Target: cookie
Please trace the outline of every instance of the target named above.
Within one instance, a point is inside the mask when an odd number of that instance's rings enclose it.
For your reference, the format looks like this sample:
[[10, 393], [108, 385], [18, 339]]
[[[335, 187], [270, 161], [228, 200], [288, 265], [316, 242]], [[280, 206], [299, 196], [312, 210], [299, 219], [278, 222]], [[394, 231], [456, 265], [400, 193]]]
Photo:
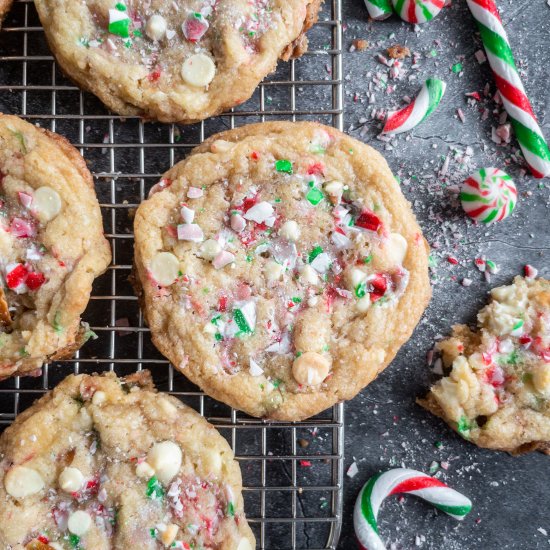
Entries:
[[122, 380], [112, 374], [70, 376], [19, 416], [0, 438], [0, 544], [2, 548], [37, 550], [84, 549], [149, 550], [162, 548], [187, 549], [251, 550], [255, 547], [254, 538], [243, 513], [242, 485], [239, 467], [228, 444], [220, 434], [198, 414], [175, 398], [155, 391], [148, 372], [142, 371]]
[[11, 8], [13, 0], [0, 0], [0, 28], [7, 14]]
[[190, 156], [167, 172], [135, 214], [135, 264], [138, 290], [155, 345], [185, 375], [213, 397], [254, 416], [293, 421], [312, 416], [339, 401], [352, 398], [388, 365], [402, 344], [409, 338], [429, 299], [428, 248], [413, 214], [385, 160], [373, 149], [329, 127], [313, 123], [274, 122], [247, 126], [214, 136], [195, 149]]
[[136, 115], [165, 122], [192, 123], [220, 113], [246, 101], [263, 78], [274, 70], [278, 59], [301, 55], [308, 45], [304, 33], [316, 20], [321, 0], [260, 0], [252, 3], [242, 0], [190, 0], [175, 2], [168, 0], [155, 0], [151, 2], [103, 0], [37, 0], [36, 6], [52, 51], [65, 73], [82, 87], [98, 96], [111, 110], [122, 115]]
[[110, 248], [103, 235], [102, 219], [91, 176], [81, 155], [61, 136], [34, 126], [14, 116], [0, 115], [0, 379], [15, 375], [33, 374], [48, 360], [70, 357], [92, 333], [80, 323], [80, 317], [88, 302], [94, 278], [105, 271], [110, 261]]
[[419, 401], [423, 406], [444, 420], [464, 438], [481, 447], [517, 453], [538, 450], [550, 453], [550, 282], [542, 279], [516, 277], [512, 285], [492, 289], [490, 303], [479, 312], [477, 331], [462, 325], [454, 326], [452, 337], [437, 343], [445, 367], [452, 369], [449, 374], [434, 385], [425, 399]]

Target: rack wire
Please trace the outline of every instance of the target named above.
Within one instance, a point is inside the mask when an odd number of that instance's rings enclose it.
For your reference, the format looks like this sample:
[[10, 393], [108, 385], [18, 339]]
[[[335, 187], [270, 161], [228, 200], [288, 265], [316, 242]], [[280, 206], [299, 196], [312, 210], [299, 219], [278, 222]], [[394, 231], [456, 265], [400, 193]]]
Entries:
[[260, 85], [251, 99], [231, 112], [192, 126], [146, 123], [138, 117], [123, 118], [110, 114], [95, 97], [80, 90], [61, 73], [48, 48], [33, 3], [29, 0], [17, 0], [0, 36], [0, 110], [23, 118], [64, 135], [80, 150], [93, 174], [103, 216], [106, 235], [112, 245], [113, 259], [108, 271], [96, 281], [91, 301], [83, 317], [100, 337], [87, 343], [73, 359], [45, 365], [41, 377], [14, 378], [0, 383], [0, 428], [4, 428], [39, 396], [52, 388], [68, 374], [112, 370], [121, 376], [144, 368], [150, 369], [157, 387], [174, 395], [212, 422], [231, 444], [242, 470], [246, 511], [260, 550], [336, 549], [341, 527], [343, 468], [343, 405], [339, 405], [303, 423], [269, 422], [249, 417], [206, 396], [176, 371], [155, 349], [128, 280], [133, 254], [132, 214], [151, 187], [166, 170], [212, 133], [249, 123], [270, 120], [315, 120], [343, 129], [341, 0], [332, 0], [324, 5], [318, 24], [308, 33], [311, 48], [301, 59], [279, 64], [278, 69]]

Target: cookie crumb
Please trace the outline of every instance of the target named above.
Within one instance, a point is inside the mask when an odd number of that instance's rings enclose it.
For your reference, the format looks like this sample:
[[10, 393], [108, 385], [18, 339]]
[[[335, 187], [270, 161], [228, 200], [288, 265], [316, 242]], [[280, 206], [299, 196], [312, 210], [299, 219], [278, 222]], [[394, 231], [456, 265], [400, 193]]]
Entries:
[[403, 59], [412, 55], [408, 47], [400, 45], [394, 45], [386, 49], [387, 53], [390, 58], [395, 59]]
[[353, 41], [353, 45], [356, 51], [363, 51], [367, 49], [369, 46], [369, 42], [363, 39], [357, 39]]

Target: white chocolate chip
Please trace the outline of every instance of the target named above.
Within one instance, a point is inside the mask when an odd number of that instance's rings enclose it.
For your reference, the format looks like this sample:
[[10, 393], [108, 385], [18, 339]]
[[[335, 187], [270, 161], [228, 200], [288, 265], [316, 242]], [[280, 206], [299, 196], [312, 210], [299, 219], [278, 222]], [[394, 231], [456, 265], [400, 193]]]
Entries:
[[218, 476], [222, 468], [222, 459], [221, 454], [217, 451], [209, 450], [205, 451], [202, 457], [202, 465], [204, 470], [207, 475], [212, 474]]
[[386, 244], [386, 250], [389, 258], [397, 265], [401, 265], [405, 258], [407, 252], [408, 244], [405, 238], [401, 234], [397, 233], [391, 233]]
[[273, 260], [268, 260], [265, 265], [264, 270], [265, 275], [267, 280], [271, 282], [279, 281], [283, 275], [284, 271], [284, 267], [280, 264]]
[[178, 408], [171, 402], [167, 399], [162, 398], [159, 403], [161, 408], [165, 414], [173, 418], [175, 418], [176, 417], [178, 412]]
[[80, 491], [84, 482], [84, 477], [82, 473], [78, 468], [70, 467], [66, 467], [61, 473], [58, 480], [59, 486], [62, 490], [68, 493], [74, 493]]
[[316, 285], [319, 281], [319, 277], [316, 271], [309, 264], [305, 264], [300, 271], [299, 278], [302, 283]]
[[155, 470], [145, 461], [143, 461], [136, 466], [136, 474], [138, 477], [148, 479], [155, 475]]
[[215, 239], [209, 239], [202, 243], [199, 249], [199, 257], [200, 257], [206, 260], [211, 261], [221, 252], [222, 248], [220, 244]]
[[324, 184], [324, 189], [325, 193], [329, 196], [331, 203], [336, 205], [339, 204], [342, 196], [344, 187], [342, 182], [334, 180]]
[[233, 148], [234, 144], [231, 142], [224, 140], [217, 140], [212, 143], [210, 148], [213, 153], [223, 153], [228, 152]]
[[300, 385], [315, 386], [321, 384], [328, 374], [330, 370], [330, 363], [325, 357], [315, 352], [305, 352], [294, 360], [292, 367], [292, 374], [295, 379]]
[[537, 392], [546, 398], [550, 398], [550, 364], [541, 364], [536, 367], [532, 370], [533, 379], [533, 383]]
[[92, 519], [90, 515], [86, 512], [81, 510], [77, 510], [69, 516], [67, 526], [69, 531], [73, 534], [80, 536], [84, 535], [90, 528], [92, 524]]
[[94, 393], [92, 399], [92, 404], [96, 406], [99, 406], [106, 402], [106, 393], [100, 390]]
[[43, 186], [34, 191], [33, 196], [32, 211], [40, 221], [44, 223], [49, 221], [56, 217], [60, 211], [62, 206], [60, 195], [53, 189], [47, 186]]
[[248, 539], [244, 538], [242, 538], [239, 542], [236, 548], [236, 550], [253, 550], [253, 547]]
[[213, 323], [209, 321], [204, 325], [203, 330], [204, 333], [213, 335], [213, 334], [217, 334], [218, 330], [217, 326]]
[[179, 528], [176, 524], [169, 524], [163, 531], [160, 538], [165, 547], [169, 547], [175, 539], [177, 535]]
[[366, 295], [360, 299], [356, 302], [356, 308], [359, 312], [363, 313], [367, 311], [371, 306], [371, 302], [370, 295]]
[[155, 471], [158, 478], [164, 485], [167, 485], [178, 473], [182, 463], [182, 452], [180, 447], [175, 443], [171, 441], [166, 441], [155, 444], [149, 452], [147, 461]]
[[150, 271], [155, 281], [162, 286], [168, 286], [174, 283], [178, 276], [179, 272], [179, 260], [175, 255], [169, 252], [158, 252], [152, 261]]
[[189, 85], [197, 87], [203, 87], [208, 85], [214, 78], [216, 71], [216, 67], [211, 57], [203, 53], [200, 53], [192, 55], [186, 59], [182, 66], [181, 73], [182, 77]]
[[290, 241], [297, 241], [301, 235], [300, 229], [296, 221], [292, 220], [288, 220], [280, 227], [279, 233], [282, 237]]
[[4, 480], [4, 485], [8, 494], [17, 499], [21, 499], [39, 492], [44, 488], [44, 482], [41, 476], [36, 470], [23, 466], [15, 466], [6, 473]]
[[153, 14], [147, 21], [145, 28], [145, 33], [151, 40], [155, 41], [159, 41], [165, 36], [167, 28], [167, 24], [165, 18], [162, 16], [157, 14]]

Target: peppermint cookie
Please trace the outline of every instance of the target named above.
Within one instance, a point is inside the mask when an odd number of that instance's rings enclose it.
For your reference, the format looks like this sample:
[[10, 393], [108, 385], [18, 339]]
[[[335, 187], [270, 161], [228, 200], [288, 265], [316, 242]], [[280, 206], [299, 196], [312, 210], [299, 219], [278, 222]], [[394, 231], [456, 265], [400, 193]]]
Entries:
[[31, 125], [14, 116], [0, 115], [0, 379], [14, 375], [31, 374], [49, 360], [70, 357], [91, 334], [80, 322], [80, 317], [88, 302], [94, 278], [105, 270], [110, 260], [110, 248], [103, 235], [102, 219], [91, 176], [82, 157], [65, 139], [58, 135]]
[[384, 159], [371, 148], [335, 130], [318, 124], [277, 122], [247, 126], [212, 137], [164, 175], [148, 200], [139, 207], [135, 220], [135, 260], [138, 288], [155, 345], [176, 367], [211, 396], [257, 417], [296, 420], [314, 415], [341, 400], [352, 398], [387, 366], [414, 329], [430, 297], [427, 262], [428, 248], [412, 213]]
[[452, 337], [437, 344], [437, 348], [441, 351], [444, 365], [451, 369], [448, 377], [443, 378], [432, 387], [428, 397], [419, 403], [443, 419], [466, 439], [481, 447], [517, 453], [540, 450], [550, 454], [550, 282], [542, 279], [516, 277], [512, 285], [496, 288], [491, 291], [491, 302], [478, 313], [478, 331], [463, 325], [455, 326]]
[[229, 0], [156, 0], [149, 2], [130, 0], [37, 0], [36, 6], [52, 51], [66, 74], [84, 88], [95, 94], [112, 110], [121, 115], [137, 115], [165, 122], [192, 123], [217, 114], [246, 101], [263, 78], [274, 70], [278, 59], [301, 55], [308, 45], [304, 34], [316, 21], [321, 0], [264, 0], [253, 2]]
[[163, 548], [186, 549], [251, 550], [255, 548], [254, 537], [244, 517], [240, 469], [226, 440], [198, 414], [175, 398], [155, 392], [148, 371], [142, 371], [125, 379], [118, 379], [114, 374], [70, 376], [19, 416], [0, 438], [0, 544], [2, 548], [37, 550], [89, 549], [148, 550]]

